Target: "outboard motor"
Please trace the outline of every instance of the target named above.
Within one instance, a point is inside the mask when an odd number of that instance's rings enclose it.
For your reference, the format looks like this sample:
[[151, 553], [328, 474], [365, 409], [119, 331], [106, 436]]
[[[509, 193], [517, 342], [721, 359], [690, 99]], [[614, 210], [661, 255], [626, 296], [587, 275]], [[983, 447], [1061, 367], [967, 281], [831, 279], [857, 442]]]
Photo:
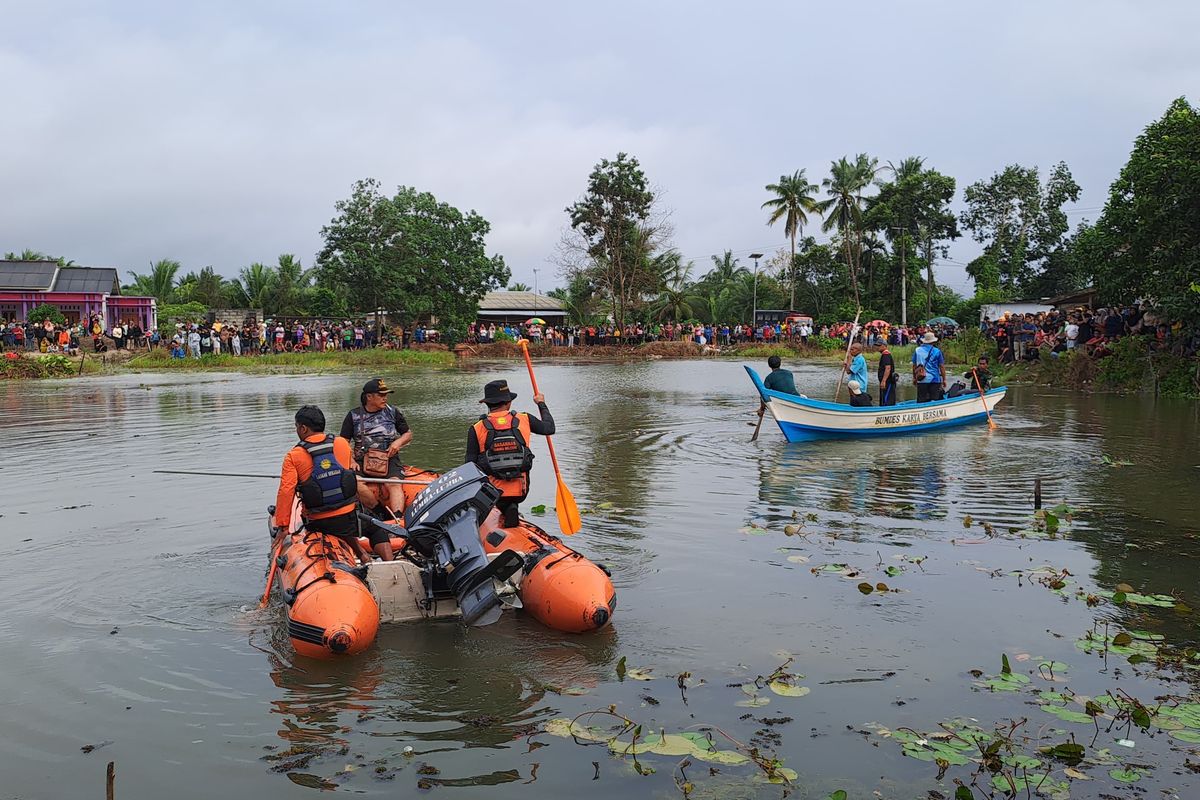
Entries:
[[446, 576], [449, 587], [456, 598], [465, 624], [481, 626], [495, 622], [501, 615], [500, 602], [492, 580], [505, 580], [522, 565], [522, 559], [515, 551], [507, 550], [490, 561], [480, 542], [479, 529], [483, 520], [495, 505], [502, 492], [473, 464], [465, 464], [442, 475], [419, 494], [405, 511], [405, 526], [412, 546], [436, 565]]

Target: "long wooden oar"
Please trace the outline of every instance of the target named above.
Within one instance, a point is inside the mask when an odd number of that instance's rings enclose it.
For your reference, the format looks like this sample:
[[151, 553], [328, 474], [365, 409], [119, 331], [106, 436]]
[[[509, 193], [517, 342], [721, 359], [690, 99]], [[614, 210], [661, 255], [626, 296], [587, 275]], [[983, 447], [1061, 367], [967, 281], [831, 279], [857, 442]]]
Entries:
[[971, 372], [978, 390], [980, 398], [987, 416], [989, 427], [991, 429], [996, 429], [997, 426], [993, 419], [987, 406], [983, 389], [977, 373], [976, 368], [972, 368]]
[[[838, 402], [840, 395], [840, 389], [847, 371], [847, 363], [849, 359], [849, 355], [858, 327], [858, 322], [861, 315], [861, 306], [857, 312], [851, 328], [847, 346], [846, 353], [843, 363], [842, 369], [835, 392], [834, 403]], [[866, 387], [862, 387], [864, 391]]]
[[290, 535], [285, 531], [280, 529], [276, 536], [276, 541], [270, 556], [270, 566], [266, 582], [264, 593], [259, 605], [259, 609], [267, 607], [274, 578], [277, 570], [279, 553], [285, 536]]
[[[557, 483], [556, 498], [556, 511], [562, 532], [566, 535], [574, 534], [582, 528], [582, 524], [578, 507], [573, 496], [563, 480], [551, 438], [547, 435], [546, 440], [554, 470]], [[531, 381], [532, 390], [535, 395], [539, 393], [531, 359], [528, 351], [527, 340], [521, 339], [519, 343], [523, 353]]]
[[766, 411], [766, 403], [763, 401], [758, 412], [759, 419], [755, 427], [755, 429], [750, 441], [753, 442], [757, 440]]
[[[154, 474], [167, 474], [218, 477], [239, 477], [246, 478], [279, 479], [280, 475], [261, 474], [227, 473], [174, 470], [154, 470]], [[428, 485], [429, 481], [421, 481], [392, 478], [378, 478], [356, 475], [356, 479], [361, 482], [370, 483], [408, 485]]]

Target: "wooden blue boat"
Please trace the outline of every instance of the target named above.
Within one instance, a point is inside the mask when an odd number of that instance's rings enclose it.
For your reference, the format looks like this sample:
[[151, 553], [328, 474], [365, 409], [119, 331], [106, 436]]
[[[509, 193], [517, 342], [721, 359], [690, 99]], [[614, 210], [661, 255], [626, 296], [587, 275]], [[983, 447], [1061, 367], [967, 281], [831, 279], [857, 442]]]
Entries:
[[820, 401], [767, 389], [756, 371], [747, 365], [746, 370], [770, 413], [789, 443], [835, 437], [861, 437], [917, 433], [973, 423], [986, 422], [985, 403], [989, 412], [1005, 397], [1005, 387], [994, 388], [984, 394], [982, 399], [976, 391], [953, 398], [919, 404], [914, 401], [901, 402], [894, 406], [852, 407], [847, 404]]

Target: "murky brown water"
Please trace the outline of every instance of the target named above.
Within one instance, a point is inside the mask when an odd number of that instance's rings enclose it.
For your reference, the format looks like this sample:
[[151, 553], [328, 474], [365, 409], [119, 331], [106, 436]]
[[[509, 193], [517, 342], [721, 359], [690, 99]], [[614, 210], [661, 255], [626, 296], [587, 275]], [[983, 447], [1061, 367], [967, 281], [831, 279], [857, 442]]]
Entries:
[[[613, 568], [620, 601], [614, 628], [593, 636], [558, 635], [515, 613], [483, 631], [438, 624], [385, 628], [375, 649], [353, 662], [295, 663], [275, 611], [254, 612], [266, 561], [264, 510], [275, 490], [270, 480], [156, 475], [154, 469], [273, 473], [292, 440], [291, 415], [302, 402], [318, 402], [335, 421], [354, 403], [364, 376], [125, 376], [58, 383], [0, 384], [0, 427], [10, 448], [0, 463], [0, 553], [7, 557], [0, 628], [0, 798], [99, 797], [106, 761], [117, 761], [119, 798], [305, 797], [325, 788], [380, 796], [413, 795], [422, 763], [438, 769], [432, 791], [460, 796], [681, 796], [673, 780], [678, 757], [643, 754], [644, 777], [604, 748], [534, 733], [548, 720], [610, 705], [654, 731], [713, 725], [739, 741], [772, 750], [797, 774], [791, 796], [822, 798], [838, 787], [857, 797], [913, 798], [934, 789], [949, 795], [972, 768], [954, 766], [939, 784], [935, 764], [903, 756], [897, 742], [859, 733], [869, 723], [928, 732], [952, 717], [972, 717], [983, 727], [1025, 716], [1025, 732], [1053, 744], [1071, 731], [1086, 744], [1093, 726], [1065, 723], [1030, 703], [1047, 683], [1035, 674], [1022, 692], [976, 691], [970, 669], [997, 674], [1003, 652], [1027, 675], [1041, 657], [1067, 663], [1066, 681], [1049, 682], [1090, 696], [1118, 687], [1144, 699], [1191, 690], [1144, 665], [1083, 654], [1073, 643], [1099, 619], [1160, 634], [1180, 646], [1200, 640], [1195, 614], [1088, 605], [1073, 594], [1128, 583], [1140, 591], [1172, 593], [1197, 610], [1199, 417], [1195, 405], [1134, 398], [1076, 397], [1026, 387], [1011, 391], [992, 434], [981, 428], [905, 438], [789, 445], [769, 426], [755, 445], [747, 442], [756, 401], [739, 363], [658, 362], [616, 366], [543, 366], [538, 375], [562, 433], [555, 439], [568, 482], [582, 506], [598, 509], [572, 544]], [[459, 463], [483, 382], [505, 376], [528, 402], [527, 378], [516, 364], [390, 376], [416, 434], [408, 460], [439, 469]], [[1183, 766], [1199, 745], [1132, 729], [1133, 750], [1116, 744], [1125, 728], [1098, 737], [1115, 763], [1079, 767], [1096, 780], [1071, 785], [1073, 798], [1172, 789], [1180, 798], [1200, 795], [1200, 778]], [[685, 767], [697, 797], [780, 796], [784, 788], [754, 781], [754, 767]], [[746, 709], [738, 684], [772, 673], [787, 652], [812, 693]], [[1057, 540], [1014, 538], [1007, 530], [1031, 527], [1033, 478], [1042, 477], [1048, 506], [1063, 499], [1082, 510]], [[1072, 573], [1062, 594], [1009, 573], [1043, 564]], [[806, 365], [797, 380], [813, 396], [832, 395], [832, 371]], [[530, 503], [553, 503], [554, 483], [543, 454]], [[658, 679], [617, 681], [616, 662], [621, 658]], [[1143, 775], [1134, 786], [1115, 784], [1108, 772], [1132, 763]], [[902, 592], [859, 594], [861, 580], [885, 582]], [[833, 562], [862, 572], [850, 578], [811, 570]], [[681, 695], [674, 676], [683, 671], [705, 682]], [[297, 744], [316, 753], [270, 760]], [[804, 536], [783, 535], [797, 514]], [[1133, 464], [1109, 467], [1102, 455]]]

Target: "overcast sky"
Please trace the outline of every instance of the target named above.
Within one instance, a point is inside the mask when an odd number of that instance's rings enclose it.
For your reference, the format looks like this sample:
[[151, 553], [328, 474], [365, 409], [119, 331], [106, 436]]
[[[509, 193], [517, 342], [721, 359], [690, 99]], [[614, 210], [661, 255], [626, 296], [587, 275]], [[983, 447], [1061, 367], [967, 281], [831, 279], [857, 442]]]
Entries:
[[[550, 260], [571, 204], [582, 192], [592, 165], [623, 150], [636, 156], [673, 214], [676, 247], [704, 273], [714, 252], [772, 252], [786, 243], [782, 229], [765, 226], [764, 185], [800, 167], [818, 184], [834, 158], [865, 151], [884, 162], [918, 154], [965, 186], [1014, 162], [1043, 168], [1065, 159], [1083, 190], [1070, 219], [1095, 218], [1137, 135], [1172, 99], [1200, 88], [1200, 2], [1086, 1], [779, 3], [613, 2], [595, 3], [209, 2], [0, 2], [0, 73], [5, 114], [0, 133], [0, 251], [34, 248], [90, 265], [145, 271], [152, 260], [171, 256], [191, 270], [210, 264], [229, 277], [248, 264], [292, 252], [311, 265], [334, 205], [359, 177], [414, 186], [492, 222], [489, 249], [504, 256], [516, 279], [546, 289], [561, 282]], [[964, 237], [938, 271], [940, 281], [970, 293], [962, 265], [979, 251]]]

